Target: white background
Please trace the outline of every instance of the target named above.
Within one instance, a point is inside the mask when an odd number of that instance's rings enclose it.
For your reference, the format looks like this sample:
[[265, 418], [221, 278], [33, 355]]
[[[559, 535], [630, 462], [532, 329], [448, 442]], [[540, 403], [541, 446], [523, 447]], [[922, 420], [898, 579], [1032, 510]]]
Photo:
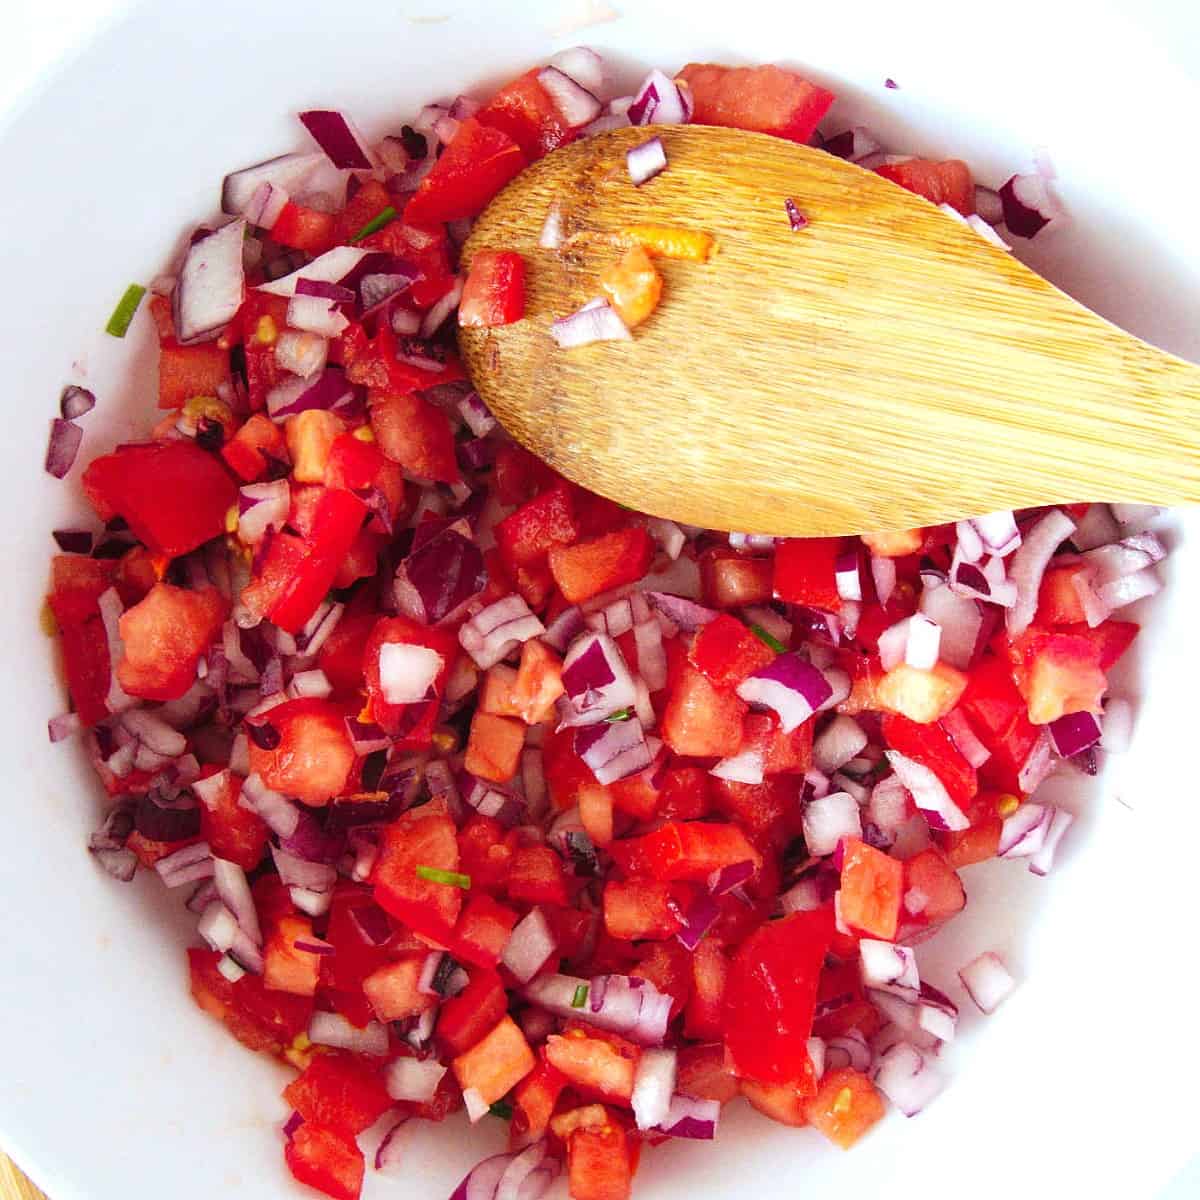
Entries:
[[[35, 5], [23, 0], [5, 14], [4, 37], [0, 39], [0, 121], [30, 90], [53, 85], [52, 67], [61, 59], [68, 71], [70, 55], [98, 27], [113, 20], [131, 6], [128, 0], [39, 0]], [[1200, 76], [1200, 5], [1193, 0], [1142, 0], [1129, 6], [1136, 19], [1169, 58], [1195, 76]], [[1200, 1158], [1162, 1194], [1162, 1200], [1200, 1200]], [[1176, 114], [1180, 122], [1180, 152], [1193, 153], [1194, 127], [1184, 114]], [[196, 20], [203, 20], [202, 8], [197, 9]], [[19, 181], [9, 179], [8, 186], [19, 186]], [[910, 5], [919, 9], [919, 0], [910, 0]]]

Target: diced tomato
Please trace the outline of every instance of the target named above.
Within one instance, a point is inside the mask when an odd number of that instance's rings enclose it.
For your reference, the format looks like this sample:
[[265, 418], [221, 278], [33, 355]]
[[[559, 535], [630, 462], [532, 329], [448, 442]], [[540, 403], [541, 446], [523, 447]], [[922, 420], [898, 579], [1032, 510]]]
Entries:
[[904, 880], [903, 864], [885, 853], [866, 844], [857, 838], [847, 838], [843, 844], [843, 857], [840, 881], [840, 909], [843, 922], [852, 929], [869, 936], [886, 940], [895, 940]]
[[772, 65], [732, 68], [714, 64], [689, 63], [679, 73], [679, 78], [690, 87], [694, 104], [693, 121], [699, 124], [725, 126], [772, 134], [798, 142], [807, 142], [835, 99], [834, 94], [808, 81], [796, 72]]
[[452, 1068], [462, 1090], [474, 1090], [482, 1104], [490, 1105], [503, 1098], [505, 1094], [534, 1069], [536, 1060], [522, 1032], [509, 1016], [505, 1016], [477, 1043], [452, 1061]]
[[869, 1039], [881, 1026], [882, 1020], [878, 1011], [865, 997], [862, 984], [860, 967], [856, 954], [853, 961], [847, 961], [840, 965], [827, 967], [822, 974], [818, 990], [818, 1015], [814, 1022], [814, 1035], [827, 1039], [843, 1036], [856, 1029]]
[[769, 1119], [790, 1127], [801, 1127], [809, 1123], [804, 1108], [816, 1089], [815, 1079], [805, 1078], [798, 1082], [767, 1083], [749, 1079], [739, 1079], [739, 1090], [754, 1109]]
[[475, 115], [482, 125], [501, 131], [518, 144], [529, 161], [535, 161], [574, 138], [574, 133], [564, 120], [553, 99], [537, 79], [539, 71], [535, 68], [507, 84]]
[[919, 669], [902, 662], [878, 680], [875, 689], [876, 701], [884, 710], [899, 714], [919, 724], [930, 724], [947, 715], [959, 701], [967, 685], [967, 677], [961, 672], [945, 663], [939, 662], [930, 670]]
[[614, 809], [640, 821], [648, 820], [657, 810], [661, 794], [660, 789], [653, 784], [650, 777], [654, 773], [653, 768], [648, 770], [615, 782], [609, 788]]
[[365, 1167], [363, 1155], [353, 1138], [306, 1122], [295, 1131], [285, 1146], [285, 1157], [290, 1171], [297, 1181], [312, 1187], [337, 1200], [357, 1200], [361, 1192]]
[[580, 536], [570, 487], [562, 480], [522, 505], [495, 526], [495, 539], [505, 564], [511, 572], [519, 567], [545, 563], [552, 548], [572, 545]]
[[515, 841], [507, 835], [502, 826], [493, 818], [473, 813], [457, 834], [460, 858], [460, 870], [472, 879], [472, 891], [479, 889], [488, 891], [502, 888], [507, 880]]
[[437, 1040], [447, 1054], [453, 1057], [464, 1053], [479, 1042], [505, 1015], [508, 1005], [508, 998], [501, 977], [493, 970], [472, 966], [468, 971], [468, 985], [461, 993], [444, 1001], [439, 1010], [436, 1031]]
[[561, 731], [553, 730], [546, 735], [543, 744], [543, 767], [551, 800], [556, 809], [564, 811], [575, 806], [581, 789], [595, 784], [595, 778], [589, 767], [575, 754], [573, 746], [573, 730], [567, 729]]
[[756, 785], [716, 778], [712, 779], [712, 793], [716, 810], [725, 817], [736, 822], [752, 835], [799, 834], [801, 809], [798, 780], [776, 776]]
[[335, 695], [357, 696], [365, 688], [364, 665], [366, 648], [377, 620], [373, 605], [356, 610], [353, 602], [323, 644], [317, 658], [317, 665], [325, 674], [333, 687]]
[[516, 912], [485, 894], [472, 892], [461, 912], [455, 929], [452, 950], [457, 959], [483, 967], [492, 967], [496, 965], [519, 918]]
[[310, 805], [321, 806], [343, 791], [355, 762], [355, 755], [342, 712], [332, 702], [305, 697], [278, 705], [264, 715], [264, 722], [279, 734], [278, 744], [267, 750], [251, 739], [249, 748], [251, 767], [269, 788], [297, 798]]
[[159, 389], [158, 407], [162, 409], [176, 409], [192, 398], [200, 396], [215, 397], [221, 385], [229, 386], [231, 382], [229, 350], [214, 342], [188, 346], [173, 343], [160, 346], [158, 367]]
[[221, 454], [227, 465], [243, 482], [254, 482], [272, 473], [279, 464], [286, 466], [289, 462], [285, 435], [279, 425], [261, 413], [253, 413], [223, 447]]
[[456, 873], [459, 864], [458, 843], [454, 824], [443, 801], [439, 799], [410, 810], [384, 828], [379, 859], [372, 876], [376, 901], [386, 910], [418, 933], [448, 946], [462, 906], [463, 894], [459, 888], [426, 880], [416, 873], [418, 865]]
[[807, 1120], [831, 1141], [843, 1149], [849, 1149], [884, 1116], [885, 1106], [882, 1097], [866, 1075], [850, 1068], [843, 1068], [828, 1072], [822, 1079], [816, 1094], [806, 1105]]
[[525, 262], [517, 252], [481, 250], [474, 254], [457, 313], [460, 327], [493, 327], [507, 325], [521, 320], [525, 312]]
[[477, 710], [472, 718], [464, 766], [467, 771], [481, 778], [500, 784], [509, 782], [516, 774], [525, 737], [525, 725], [521, 721]]
[[986, 657], [971, 673], [959, 705], [975, 734], [992, 755], [978, 770], [981, 785], [1005, 792], [1017, 792], [1019, 773], [1042, 732], [1029, 721], [1026, 703], [1014, 683], [1007, 663], [1002, 658]]
[[525, 167], [526, 157], [521, 148], [506, 132], [484, 124], [475, 116], [460, 123], [457, 133], [443, 151], [432, 171], [422, 180], [404, 212], [404, 220], [410, 222], [444, 222], [477, 216], [499, 191]]
[[111, 562], [72, 555], [56, 555], [52, 563], [52, 584], [48, 602], [57, 623], [69, 693], [75, 709], [84, 725], [91, 726], [108, 716], [107, 698], [111, 671], [107, 638], [97, 600], [113, 583], [113, 567]]
[[640, 244], [626, 251], [621, 258], [603, 269], [598, 280], [600, 289], [627, 327], [632, 329], [647, 319], [658, 305], [662, 293], [663, 281], [646, 250]]
[[225, 1024], [237, 1039], [252, 1050], [278, 1054], [308, 1028], [313, 1007], [311, 999], [266, 989], [261, 978], [248, 973], [235, 983], [226, 980], [217, 968], [221, 953], [192, 947], [187, 951], [192, 995], [199, 1007]]
[[520, 505], [554, 485], [559, 478], [551, 467], [515, 443], [506, 443], [499, 448], [493, 469], [493, 485], [498, 500], [504, 505]]
[[298, 915], [287, 915], [278, 920], [273, 931], [267, 936], [263, 952], [264, 961], [263, 982], [266, 988], [310, 997], [315, 994], [319, 981], [321, 956], [298, 948], [295, 943], [313, 938], [312, 920]]
[[735, 693], [720, 691], [702, 674], [689, 664], [685, 666], [670, 694], [662, 720], [661, 735], [668, 746], [678, 755], [696, 757], [724, 757], [738, 754], [742, 740], [742, 724], [749, 707]]
[[698, 630], [688, 653], [690, 663], [718, 688], [732, 689], [753, 673], [773, 661], [775, 652], [750, 631], [741, 621], [723, 613]]
[[712, 872], [734, 864], [749, 861], [758, 869], [762, 863], [762, 856], [737, 825], [705, 822], [682, 823], [670, 821], [648, 835], [614, 841], [608, 851], [627, 876], [643, 875], [661, 881], [693, 880], [705, 881]]
[[530, 904], [567, 905], [569, 898], [566, 878], [560, 857], [549, 846], [524, 846], [516, 849], [513, 854], [506, 885], [509, 896], [513, 900]]
[[[448, 629], [423, 625], [403, 616], [379, 617], [366, 644], [363, 657], [365, 682], [373, 720], [392, 736], [403, 737], [401, 744], [405, 750], [420, 750], [428, 747], [437, 718], [437, 710], [451, 671], [460, 651], [457, 636]], [[420, 646], [433, 651], [443, 660], [432, 684], [433, 698], [411, 704], [391, 704], [384, 691], [380, 670], [383, 647], [389, 644]]]
[[120, 617], [119, 630], [125, 653], [117, 666], [117, 675], [122, 688], [131, 695], [166, 702], [183, 696], [195, 681], [199, 659], [219, 632], [229, 611], [229, 603], [214, 586], [208, 586], [199, 591], [191, 591], [160, 582], [139, 602]]
[[566, 599], [574, 604], [580, 604], [603, 592], [634, 582], [645, 575], [654, 553], [653, 541], [645, 528], [633, 527], [616, 531], [567, 547], [557, 546], [550, 551], [549, 564], [556, 583]]
[[549, 720], [553, 713], [555, 703], [565, 690], [562, 681], [562, 660], [539, 639], [531, 639], [523, 644], [511, 699], [516, 712], [529, 726]]
[[1085, 561], [1052, 559], [1044, 572], [1039, 590], [1037, 621], [1043, 625], [1060, 625], [1084, 622], [1086, 617], [1080, 593], [1074, 582], [1077, 578], [1087, 581], [1094, 570]]
[[522, 1145], [534, 1142], [544, 1135], [559, 1098], [567, 1084], [565, 1076], [543, 1059], [515, 1088], [513, 1096], [512, 1136], [515, 1141]]
[[903, 863], [904, 894], [916, 889], [926, 900], [919, 914], [907, 914], [914, 922], [924, 925], [937, 925], [949, 919], [965, 907], [966, 895], [959, 876], [939, 850], [930, 847]]
[[965, 217], [975, 213], [975, 185], [966, 163], [957, 159], [938, 161], [911, 157], [903, 162], [879, 165], [876, 169], [876, 173], [910, 191], [922, 196], [935, 205], [948, 203]]
[[943, 727], [935, 724], [918, 724], [907, 717], [895, 714], [888, 714], [883, 717], [881, 727], [884, 740], [894, 750], [928, 768], [938, 777], [953, 800], [962, 808], [977, 794], [978, 786], [975, 769], [968, 763]]
[[658, 797], [658, 816], [677, 820], [693, 820], [708, 816], [713, 810], [713, 784], [715, 780], [704, 768], [678, 765], [672, 765], [663, 770]]
[[697, 1045], [687, 1043], [678, 1050], [676, 1089], [681, 1093], [699, 1099], [713, 1099], [723, 1104], [735, 1098], [739, 1092], [738, 1080], [728, 1071], [723, 1045], [710, 1043]]
[[124, 605], [129, 609], [145, 598], [165, 573], [166, 563], [162, 557], [153, 554], [142, 545], [135, 545], [117, 560], [112, 580]]
[[727, 609], [767, 603], [771, 600], [774, 570], [772, 559], [745, 556], [728, 549], [706, 550], [700, 558], [701, 579], [704, 602], [718, 608]]
[[842, 602], [837, 590], [835, 568], [841, 545], [841, 538], [790, 538], [777, 544], [774, 564], [773, 591], [777, 598], [793, 603], [831, 611], [839, 611]]
[[724, 999], [729, 969], [729, 963], [722, 946], [706, 937], [696, 947], [691, 958], [693, 975], [691, 995], [685, 1010], [684, 1031], [688, 1038], [700, 1040], [718, 1039], [722, 1036]]
[[1089, 640], [1097, 647], [1099, 668], [1106, 672], [1115, 665], [1128, 649], [1141, 629], [1135, 622], [1110, 619], [1093, 628], [1080, 624], [1063, 627], [1060, 632]]
[[632, 1095], [635, 1074], [640, 1055], [638, 1047], [614, 1035], [595, 1030], [589, 1033], [579, 1028], [571, 1028], [561, 1035], [551, 1035], [547, 1040], [545, 1048], [546, 1061], [563, 1074], [574, 1088], [585, 1094], [628, 1104]]
[[567, 1146], [568, 1186], [572, 1200], [629, 1200], [636, 1161], [628, 1134], [617, 1122], [611, 1121], [603, 1127], [580, 1128], [569, 1135]]
[[447, 414], [415, 393], [409, 393], [372, 390], [369, 396], [370, 422], [380, 449], [384, 455], [418, 477], [449, 483], [458, 482], [461, 477], [456, 455], [453, 432]]
[[682, 926], [674, 909], [670, 884], [649, 880], [633, 879], [625, 881], [609, 881], [604, 886], [603, 904], [605, 927], [611, 936], [628, 940], [661, 939], [673, 936]]
[[726, 987], [724, 1015], [725, 1045], [735, 1075], [766, 1083], [802, 1084], [813, 1079], [813, 1068], [807, 1052], [807, 1041], [811, 1035], [819, 976], [833, 933], [833, 917], [830, 909], [793, 913], [781, 920], [765, 923], [741, 945], [731, 964]]
[[1108, 681], [1101, 666], [1101, 651], [1096, 639], [1061, 630], [1049, 631], [1032, 626], [1010, 644], [1009, 656], [1017, 686], [1027, 702], [1029, 720], [1035, 725], [1045, 725], [1068, 713], [1083, 711], [1099, 713]]
[[335, 244], [334, 236], [335, 216], [303, 205], [288, 199], [270, 230], [272, 240], [282, 245], [316, 255], [322, 254]]
[[265, 851], [270, 831], [262, 818], [238, 803], [242, 781], [240, 776], [214, 766], [202, 772], [202, 777], [223, 776], [220, 788], [207, 790], [200, 800], [201, 836], [210, 846], [215, 857], [233, 862], [247, 872], [258, 866]]
[[364, 979], [390, 959], [393, 953], [388, 942], [378, 945], [366, 938], [355, 914], [365, 914], [362, 920], [377, 919], [383, 916], [368, 890], [342, 884], [334, 890], [325, 938], [334, 948], [334, 953], [324, 957], [321, 967], [322, 986], [331, 990], [347, 993], [360, 993]]
[[226, 511], [237, 501], [237, 486], [218, 460], [189, 440], [122, 445], [116, 451], [93, 460], [83, 472], [82, 487], [103, 521], [117, 514], [125, 519], [134, 535], [152, 551], [174, 559], [224, 532]]
[[306, 1069], [283, 1090], [283, 1098], [305, 1121], [331, 1129], [349, 1138], [353, 1138], [368, 1128], [393, 1106], [393, 1102], [378, 1071], [367, 1061], [357, 1055], [336, 1052], [314, 1056]]
[[419, 984], [426, 958], [426, 954], [414, 954], [381, 966], [363, 980], [363, 991], [376, 1017], [383, 1022], [403, 1020], [418, 1015], [434, 1006], [435, 998], [421, 991]]
[[763, 754], [763, 770], [766, 775], [783, 774], [804, 774], [812, 767], [813, 720], [806, 721], [789, 733], [783, 733], [776, 714], [751, 712], [744, 717], [741, 751], [757, 749]]

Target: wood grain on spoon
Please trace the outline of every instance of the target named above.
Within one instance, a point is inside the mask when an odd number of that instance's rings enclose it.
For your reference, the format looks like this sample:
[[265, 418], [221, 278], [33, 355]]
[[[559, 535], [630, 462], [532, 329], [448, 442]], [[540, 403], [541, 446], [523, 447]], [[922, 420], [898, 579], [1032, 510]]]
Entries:
[[[466, 264], [479, 248], [517, 250], [527, 261], [528, 295], [526, 319], [504, 328], [459, 330], [460, 346], [479, 392], [513, 436], [576, 482], [637, 509], [712, 528], [816, 536], [927, 525], [991, 510], [1085, 500], [1167, 503], [1200, 500], [1200, 370], [1119, 330], [929, 203], [875, 175], [817, 150], [765, 135], [709, 127], [624, 128], [564, 147], [529, 168], [500, 194], [479, 219], [463, 251]], [[665, 284], [661, 305], [629, 342], [607, 342], [561, 351], [548, 333], [549, 324], [597, 296], [596, 275], [629, 244], [621, 231], [634, 224], [672, 225], [712, 233], [718, 247], [708, 263], [657, 259]], [[640, 189], [629, 180], [624, 153], [655, 134], [663, 138], [669, 166]], [[557, 251], [537, 247], [543, 224], [553, 202], [562, 208], [564, 245]], [[810, 223], [794, 232], [784, 209], [790, 196]]]

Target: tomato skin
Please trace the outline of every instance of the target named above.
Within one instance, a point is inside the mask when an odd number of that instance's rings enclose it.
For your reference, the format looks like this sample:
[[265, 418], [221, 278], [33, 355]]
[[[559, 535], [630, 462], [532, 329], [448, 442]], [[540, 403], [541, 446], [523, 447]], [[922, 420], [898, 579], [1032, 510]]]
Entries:
[[495, 525], [495, 539], [505, 566], [510, 570], [546, 563], [552, 548], [574, 544], [580, 536], [571, 489], [564, 481], [559, 481], [525, 503]]
[[806, 80], [796, 72], [772, 65], [732, 68], [714, 64], [689, 63], [679, 73], [679, 78], [691, 88], [694, 104], [693, 120], [699, 124], [726, 126], [772, 134], [798, 142], [807, 142], [834, 101], [833, 93]]
[[337, 1200], [359, 1200], [365, 1169], [363, 1154], [352, 1138], [306, 1122], [296, 1130], [285, 1146], [285, 1156], [288, 1167], [295, 1179], [316, 1189]]
[[948, 734], [939, 724], [919, 724], [899, 714], [885, 714], [881, 724], [883, 738], [892, 749], [930, 769], [942, 783], [953, 800], [961, 807], [969, 803], [978, 791], [978, 783], [975, 770], [963, 757]]
[[445, 148], [432, 171], [422, 181], [403, 212], [405, 222], [444, 222], [477, 216], [487, 204], [526, 164], [526, 156], [519, 145], [505, 132], [483, 124], [476, 116], [462, 122], [453, 139]]
[[837, 591], [835, 568], [842, 542], [840, 538], [789, 538], [777, 544], [774, 564], [773, 591], [777, 598], [793, 603], [830, 611], [839, 611], [842, 601]]
[[563, 120], [552, 98], [538, 80], [536, 67], [514, 80], [500, 90], [475, 116], [482, 125], [501, 131], [518, 144], [530, 162], [536, 161], [551, 151], [574, 139], [575, 133]]
[[707, 936], [696, 947], [691, 956], [691, 963], [693, 975], [691, 993], [686, 1006], [684, 1022], [684, 1033], [688, 1038], [703, 1041], [719, 1039], [724, 1031], [722, 1021], [725, 993], [729, 970], [729, 962], [722, 947]]
[[456, 830], [444, 801], [439, 799], [410, 810], [384, 828], [380, 855], [372, 876], [375, 899], [385, 910], [419, 934], [448, 946], [463, 903], [463, 892], [456, 887], [431, 882], [418, 876], [415, 869], [420, 865], [453, 872], [458, 870], [459, 860]]
[[123, 689], [131, 695], [153, 700], [167, 701], [184, 696], [195, 680], [198, 660], [218, 634], [229, 612], [229, 603], [214, 586], [208, 586], [199, 591], [193, 591], [158, 582], [145, 597], [121, 616], [118, 622], [125, 655], [117, 664], [118, 679]]
[[906, 189], [924, 197], [934, 204], [948, 203], [965, 217], [975, 213], [974, 183], [967, 165], [961, 160], [934, 161], [920, 158], [912, 158], [900, 163], [884, 164], [876, 168], [876, 173]]
[[283, 1099], [308, 1122], [334, 1130], [349, 1139], [366, 1130], [394, 1105], [378, 1071], [363, 1057], [348, 1053], [317, 1054], [302, 1073], [283, 1090]]
[[910, 920], [919, 925], [939, 925], [965, 908], [966, 896], [961, 881], [942, 853], [934, 848], [929, 848], [904, 863], [904, 892], [917, 888], [926, 898], [926, 903], [919, 915], [908, 914]]
[[[363, 656], [365, 684], [373, 720], [392, 736], [404, 735], [401, 745], [404, 750], [418, 750], [428, 747], [437, 718], [437, 708], [460, 650], [456, 635], [447, 629], [422, 625], [403, 616], [378, 618], [366, 643]], [[386, 644], [401, 644], [425, 647], [437, 653], [443, 661], [432, 684], [433, 699], [412, 704], [392, 704], [385, 699], [380, 673], [381, 651]]]
[[903, 864], [857, 838], [846, 838], [843, 844], [843, 858], [840, 887], [840, 903], [843, 922], [860, 933], [885, 940], [894, 940], [898, 924], [904, 877]]
[[573, 604], [580, 604], [602, 593], [640, 579], [649, 567], [654, 551], [652, 539], [644, 528], [633, 527], [614, 531], [568, 547], [554, 547], [549, 554], [549, 565], [555, 581], [565, 598]]
[[511, 933], [519, 918], [519, 914], [483, 893], [475, 894], [473, 890], [460, 914], [454, 933], [452, 952], [457, 959], [483, 967], [494, 967], [498, 962]]
[[1103, 695], [1107, 688], [1107, 679], [1101, 666], [1102, 650], [1097, 639], [1068, 631], [1071, 627], [1050, 631], [1031, 626], [1008, 646], [1008, 655], [1017, 687], [1027, 702], [1029, 720], [1035, 725], [1046, 725], [1071, 712], [1086, 711], [1099, 713]]
[[109, 690], [111, 671], [106, 633], [97, 600], [112, 585], [114, 570], [112, 562], [73, 555], [57, 555], [53, 558], [51, 590], [47, 600], [57, 625], [69, 694], [76, 711], [85, 727], [96, 724], [108, 715], [107, 695]]
[[272, 749], [264, 749], [250, 739], [249, 751], [251, 767], [269, 788], [285, 793], [313, 806], [322, 806], [344, 790], [356, 759], [341, 710], [331, 702], [312, 698], [285, 701], [264, 715], [266, 720], [280, 735], [279, 744]]
[[364, 979], [394, 956], [390, 941], [377, 946], [365, 938], [354, 916], [355, 910], [378, 909], [369, 890], [349, 884], [339, 884], [334, 891], [325, 938], [335, 948], [333, 954], [324, 956], [321, 965], [321, 985], [325, 990], [360, 996]]
[[704, 552], [700, 558], [700, 567], [703, 597], [706, 604], [722, 609], [769, 603], [772, 597], [774, 567], [772, 559], [744, 556], [730, 549], [716, 548]]
[[473, 890], [493, 891], [502, 889], [506, 883], [515, 846], [515, 835], [508, 835], [497, 820], [474, 812], [458, 832], [458, 843], [460, 859], [460, 870], [471, 877]]
[[725, 992], [724, 1011], [725, 1046], [734, 1073], [740, 1077], [767, 1083], [803, 1084], [813, 1079], [813, 1068], [807, 1052], [807, 1040], [811, 1036], [819, 977], [834, 930], [832, 910], [827, 908], [809, 912], [798, 912], [763, 925], [742, 944], [731, 963]]
[[322, 254], [335, 244], [335, 219], [333, 214], [322, 212], [288, 200], [270, 230], [271, 239], [282, 245], [316, 255]]
[[525, 263], [520, 254], [509, 251], [478, 251], [473, 258], [458, 310], [459, 327], [485, 328], [507, 325], [523, 319], [525, 311]]
[[757, 868], [762, 865], [762, 857], [737, 825], [703, 822], [667, 822], [654, 832], [640, 837], [614, 841], [608, 849], [611, 856], [627, 875], [640, 875], [662, 881], [705, 881], [713, 871], [738, 863], [749, 861]]
[[741, 621], [723, 613], [698, 630], [688, 652], [688, 661], [715, 686], [722, 689], [732, 689], [756, 671], [768, 665], [775, 657], [775, 652], [750, 631]]
[[566, 877], [560, 857], [549, 846], [523, 846], [514, 850], [506, 885], [510, 899], [523, 904], [545, 904], [565, 906], [570, 900]]
[[449, 1056], [461, 1055], [478, 1043], [504, 1016], [508, 1007], [508, 999], [502, 979], [494, 970], [472, 966], [468, 971], [468, 985], [461, 993], [444, 1001], [439, 1011], [435, 1035], [439, 1044]]
[[531, 1073], [514, 1089], [513, 1098], [514, 1112], [510, 1136], [510, 1145], [531, 1143], [543, 1137], [562, 1091], [567, 1087], [567, 1080], [558, 1070], [542, 1059]]
[[188, 440], [125, 445], [110, 454], [94, 459], [82, 474], [82, 488], [103, 521], [117, 514], [125, 519], [134, 535], [154, 552], [173, 559], [224, 533], [226, 512], [237, 500], [237, 487], [218, 459]]
[[1003, 792], [1017, 793], [1019, 773], [1040, 735], [1040, 730], [1030, 722], [1025, 701], [1013, 681], [1008, 664], [998, 657], [986, 657], [971, 672], [960, 702], [961, 708], [977, 737], [992, 755], [977, 771], [980, 785]]

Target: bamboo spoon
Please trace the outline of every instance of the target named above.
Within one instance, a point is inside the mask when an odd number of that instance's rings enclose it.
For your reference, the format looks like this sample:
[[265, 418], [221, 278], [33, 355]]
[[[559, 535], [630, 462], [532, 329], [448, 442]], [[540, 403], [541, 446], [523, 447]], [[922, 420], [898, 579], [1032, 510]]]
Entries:
[[[842, 159], [774, 137], [718, 127], [623, 128], [567, 146], [525, 170], [482, 214], [463, 250], [466, 263], [480, 248], [519, 250], [528, 268], [526, 319], [505, 327], [460, 330], [460, 347], [481, 396], [511, 434], [571, 479], [632, 507], [700, 526], [782, 535], [830, 535], [928, 525], [988, 511], [1085, 500], [1166, 503], [1200, 500], [1200, 368], [1149, 346], [1076, 303], [1008, 254], [924, 200]], [[598, 295], [597, 273], [631, 244], [621, 231], [634, 224], [671, 225], [713, 234], [717, 249], [707, 263], [657, 259], [665, 287], [659, 308], [628, 340], [559, 350], [547, 327]], [[668, 168], [640, 188], [629, 180], [625, 151], [657, 134], [665, 144]], [[539, 249], [539, 233], [554, 201], [563, 215], [560, 249]], [[783, 207], [789, 196], [810, 223], [794, 232]]]

